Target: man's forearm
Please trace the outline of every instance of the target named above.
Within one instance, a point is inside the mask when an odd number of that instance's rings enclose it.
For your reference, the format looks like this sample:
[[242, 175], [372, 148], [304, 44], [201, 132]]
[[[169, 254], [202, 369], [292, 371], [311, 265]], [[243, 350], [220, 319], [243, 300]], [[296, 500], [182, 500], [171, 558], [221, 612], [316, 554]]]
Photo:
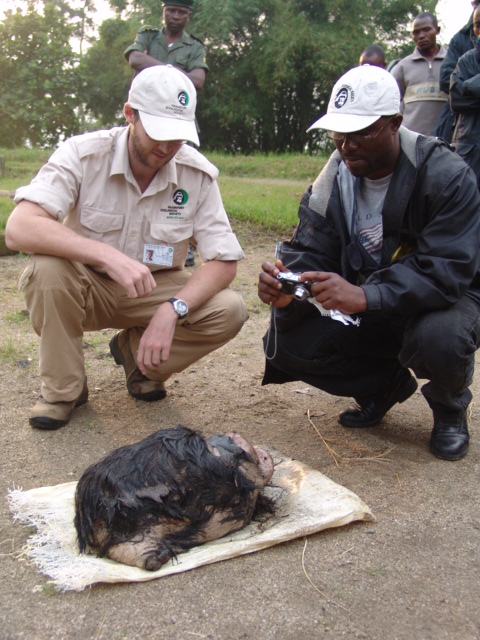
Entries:
[[136, 71], [141, 71], [149, 67], [166, 65], [166, 62], [162, 62], [144, 52], [136, 51], [132, 51], [129, 56], [128, 61], [130, 66]]
[[[162, 62], [144, 52], [136, 51], [132, 51], [129, 56], [128, 61], [130, 66], [137, 72], [141, 71], [149, 67], [170, 64], [167, 62]], [[206, 77], [205, 69], [201, 68], [195, 68], [190, 71], [186, 71], [180, 67], [174, 66], [185, 74], [191, 81], [198, 92], [203, 87]]]
[[218, 292], [228, 287], [235, 277], [237, 268], [237, 261], [225, 261], [213, 260], [205, 263], [196, 269], [186, 284], [177, 294], [178, 297], [186, 301], [190, 310], [194, 310]]

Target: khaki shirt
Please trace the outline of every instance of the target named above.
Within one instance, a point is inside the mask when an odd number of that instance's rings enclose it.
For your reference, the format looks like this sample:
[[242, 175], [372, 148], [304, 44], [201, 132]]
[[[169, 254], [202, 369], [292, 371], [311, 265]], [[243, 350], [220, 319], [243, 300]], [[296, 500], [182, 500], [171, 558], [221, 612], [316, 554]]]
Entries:
[[[111, 245], [130, 257], [149, 265], [152, 271], [169, 268], [183, 269], [190, 241], [195, 243], [202, 260], [236, 261], [245, 257], [227, 217], [216, 180], [219, 171], [197, 150], [184, 144], [175, 157], [160, 169], [144, 193], [140, 189], [130, 169], [127, 150], [128, 126], [71, 137], [59, 147], [29, 185], [17, 189], [14, 199], [16, 203], [26, 199], [37, 204], [80, 235]], [[149, 260], [152, 250], [155, 256], [153, 265]]]

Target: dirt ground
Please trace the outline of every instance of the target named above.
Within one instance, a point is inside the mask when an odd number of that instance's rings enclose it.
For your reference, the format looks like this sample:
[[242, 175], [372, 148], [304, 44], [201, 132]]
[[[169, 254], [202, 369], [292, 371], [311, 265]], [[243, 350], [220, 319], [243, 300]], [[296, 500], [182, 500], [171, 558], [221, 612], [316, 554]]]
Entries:
[[[30, 429], [26, 415], [39, 393], [36, 338], [23, 311], [23, 300], [15, 286], [26, 259], [20, 256], [0, 258], [0, 339], [1, 471], [0, 546], [0, 637], [6, 639], [196, 639], [260, 639], [335, 638], [468, 640], [480, 638], [480, 558], [478, 409], [475, 399], [471, 406], [471, 450], [464, 460], [453, 463], [436, 459], [427, 451], [432, 417], [419, 390], [406, 403], [393, 408], [380, 427], [356, 431], [338, 426], [337, 414], [350, 400], [331, 396], [301, 383], [262, 387], [263, 357], [261, 338], [268, 324], [268, 309], [256, 298], [256, 283], [261, 261], [272, 256], [276, 239], [242, 228], [237, 230], [246, 254], [233, 287], [244, 294], [251, 318], [235, 340], [168, 382], [168, 397], [160, 403], [142, 403], [127, 395], [122, 368], [115, 365], [107, 347], [112, 331], [85, 334], [85, 351], [90, 392], [90, 402], [75, 411], [70, 424], [55, 433]], [[6, 500], [7, 491], [15, 486], [27, 489], [77, 480], [86, 467], [114, 448], [139, 440], [159, 428], [182, 423], [209, 433], [237, 430], [257, 445], [267, 445], [292, 458], [299, 459], [355, 492], [373, 511], [376, 523], [356, 523], [308, 537], [285, 543], [266, 550], [158, 580], [136, 584], [99, 585], [81, 592], [58, 592], [20, 553], [31, 531], [13, 522]], [[338, 455], [337, 463], [319, 434]], [[479, 395], [477, 374], [473, 398]]]

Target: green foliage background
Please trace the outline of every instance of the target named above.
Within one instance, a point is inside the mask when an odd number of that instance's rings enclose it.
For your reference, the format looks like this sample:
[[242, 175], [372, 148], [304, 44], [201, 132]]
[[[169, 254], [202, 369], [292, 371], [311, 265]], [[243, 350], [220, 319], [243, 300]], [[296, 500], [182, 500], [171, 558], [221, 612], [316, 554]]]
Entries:
[[[435, 10], [436, 1], [413, 2], [409, 0], [226, 0], [197, 0], [188, 32], [203, 40], [207, 48], [207, 59], [210, 69], [204, 89], [200, 92], [197, 113], [201, 131], [202, 148], [230, 153], [279, 152], [310, 152], [325, 148], [326, 142], [320, 133], [306, 134], [307, 127], [325, 112], [332, 86], [339, 76], [355, 65], [362, 50], [375, 41], [387, 50], [387, 59], [400, 57], [413, 49], [409, 29], [412, 18], [422, 10]], [[158, 0], [109, 0], [116, 15], [100, 24], [98, 38], [88, 38], [94, 17], [94, 0], [22, 0], [15, 12], [8, 10], [0, 24], [0, 78], [0, 105], [4, 114], [0, 123], [0, 144], [7, 146], [56, 144], [62, 138], [85, 130], [123, 123], [122, 109], [133, 73], [123, 57], [123, 50], [134, 40], [137, 29], [145, 23], [161, 26], [161, 8]], [[79, 45], [72, 49], [73, 36]]]
[[45, 2], [42, 14], [37, 12], [33, 4], [28, 5], [24, 14], [8, 12], [4, 21], [0, 23], [0, 39], [2, 54], [0, 58], [0, 108], [2, 113], [0, 135], [3, 144], [10, 146], [21, 145], [28, 141], [32, 145], [55, 144], [62, 135], [70, 135], [77, 126], [76, 109], [79, 103], [78, 90], [79, 78], [77, 74], [76, 61], [70, 43], [74, 26], [69, 22], [64, 8]]

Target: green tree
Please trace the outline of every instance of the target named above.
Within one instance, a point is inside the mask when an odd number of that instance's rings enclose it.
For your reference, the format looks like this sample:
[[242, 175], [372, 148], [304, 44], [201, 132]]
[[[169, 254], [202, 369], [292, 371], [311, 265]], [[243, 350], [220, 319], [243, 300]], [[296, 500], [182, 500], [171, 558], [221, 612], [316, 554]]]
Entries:
[[220, 4], [211, 0], [198, 0], [195, 21], [196, 33], [206, 41], [210, 71], [200, 98], [199, 117], [203, 146], [233, 151], [300, 151], [316, 148], [322, 141], [322, 133], [306, 134], [307, 127], [325, 112], [333, 83], [347, 70], [357, 64], [359, 55], [365, 46], [374, 42], [380, 43], [388, 50], [406, 43], [412, 48], [409, 25], [413, 17], [422, 10], [433, 10], [436, 4], [434, 0], [421, 4], [407, 0], [271, 0], [226, 1]]
[[[210, 69], [204, 89], [200, 93], [197, 113], [201, 131], [202, 147], [234, 152], [313, 150], [326, 143], [321, 133], [306, 134], [307, 127], [325, 112], [332, 86], [345, 71], [357, 64], [359, 54], [366, 45], [376, 42], [384, 46], [390, 58], [402, 56], [413, 48], [409, 27], [412, 18], [421, 10], [435, 10], [436, 0], [426, 0], [422, 5], [410, 0], [243, 0], [197, 0], [188, 31], [205, 41]], [[3, 144], [54, 144], [61, 138], [88, 127], [107, 126], [123, 123], [122, 110], [133, 75], [123, 56], [123, 50], [133, 41], [138, 26], [146, 23], [161, 26], [161, 10], [158, 0], [109, 0], [118, 16], [101, 24], [99, 36], [82, 55], [92, 23], [94, 0], [23, 0], [24, 10], [8, 11], [0, 25], [0, 41], [4, 55], [0, 60], [0, 105], [4, 111], [1, 126]], [[71, 49], [72, 37], [80, 48], [80, 56]]]
[[88, 35], [94, 28], [94, 20], [93, 15], [95, 11], [95, 7], [94, 0], [80, 0], [80, 6], [76, 7], [68, 7], [68, 11], [70, 16], [70, 22], [72, 23], [73, 29], [72, 33], [77, 38], [79, 45], [79, 55], [81, 60], [83, 55], [85, 45], [89, 40]]
[[98, 39], [92, 44], [83, 57], [80, 67], [80, 72], [82, 77], [86, 111], [96, 120], [90, 126], [101, 125], [103, 128], [125, 123], [122, 113], [124, 103], [126, 102], [132, 77], [132, 70], [124, 59], [123, 52], [134, 39], [139, 23], [134, 19], [124, 20], [118, 17], [105, 20], [100, 26]]
[[9, 147], [26, 144], [35, 145], [55, 145], [60, 138], [68, 136], [77, 131], [77, 117], [76, 108], [81, 98], [77, 92], [78, 83], [75, 70], [76, 56], [70, 45], [72, 27], [68, 22], [65, 5], [47, 1], [42, 3], [42, 13], [37, 12], [32, 2], [23, 10], [7, 11], [4, 19], [0, 24], [0, 40], [2, 51], [0, 62], [0, 75], [2, 79], [0, 91], [0, 106], [2, 113], [0, 132], [2, 144]]

